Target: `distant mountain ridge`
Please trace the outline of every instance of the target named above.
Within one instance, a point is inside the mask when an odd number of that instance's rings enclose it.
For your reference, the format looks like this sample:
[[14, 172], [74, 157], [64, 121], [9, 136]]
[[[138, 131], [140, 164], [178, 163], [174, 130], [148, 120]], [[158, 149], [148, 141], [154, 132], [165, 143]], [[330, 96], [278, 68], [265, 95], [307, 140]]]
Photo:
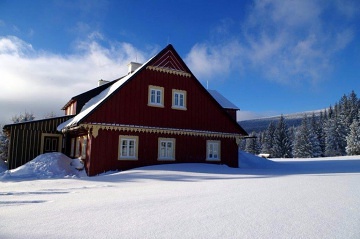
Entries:
[[[272, 121], [276, 124], [280, 118], [282, 116], [280, 115], [276, 116], [275, 116], [260, 118], [247, 120], [239, 121], [238, 122], [249, 134], [252, 132], [259, 132], [267, 129], [269, 125]], [[318, 117], [320, 116], [320, 112], [322, 112], [325, 110], [316, 110], [314, 111], [309, 111], [297, 113], [283, 115], [286, 121], [285, 121], [288, 127], [297, 126], [301, 125], [301, 121], [306, 114], [309, 117], [311, 117], [313, 113]]]

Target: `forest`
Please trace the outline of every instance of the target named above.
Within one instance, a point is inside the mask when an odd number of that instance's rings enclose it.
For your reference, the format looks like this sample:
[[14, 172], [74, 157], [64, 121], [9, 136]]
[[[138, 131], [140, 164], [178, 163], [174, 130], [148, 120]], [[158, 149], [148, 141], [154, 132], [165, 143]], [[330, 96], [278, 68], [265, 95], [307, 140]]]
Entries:
[[353, 90], [350, 94], [342, 96], [340, 100], [328, 108], [321, 111], [319, 115], [314, 114], [310, 115], [305, 114], [299, 126], [294, 126], [288, 127], [286, 120], [282, 115], [278, 121], [271, 121], [266, 130], [258, 132], [251, 132], [248, 138], [241, 143], [240, 148], [245, 151], [254, 154], [267, 154], [271, 157], [276, 158], [305, 158], [356, 155], [360, 155], [360, 102], [355, 92]]

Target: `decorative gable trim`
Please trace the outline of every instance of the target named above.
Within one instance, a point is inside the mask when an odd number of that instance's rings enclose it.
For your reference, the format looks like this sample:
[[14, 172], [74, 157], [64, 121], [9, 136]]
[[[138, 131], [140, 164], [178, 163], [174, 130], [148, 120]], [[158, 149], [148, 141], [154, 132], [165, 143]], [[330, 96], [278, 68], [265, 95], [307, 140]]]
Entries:
[[183, 65], [179, 60], [172, 50], [168, 50], [162, 54], [155, 62], [145, 68], [151, 70], [173, 74], [187, 77], [191, 77], [191, 74], [187, 72], [186, 68]]
[[164, 54], [162, 54], [160, 58], [155, 61], [152, 65], [153, 66], [164, 68], [167, 68], [176, 70], [186, 72], [186, 70], [171, 50], [167, 50]]
[[147, 66], [146, 69], [162, 72], [176, 75], [187, 77], [191, 77], [191, 74], [186, 72], [173, 69], [169, 68], [160, 67], [154, 66]]
[[92, 132], [92, 135], [96, 138], [100, 129], [105, 130], [118, 131], [135, 132], [154, 133], [159, 134], [182, 135], [194, 136], [207, 137], [234, 138], [238, 141], [243, 135], [231, 133], [219, 132], [208, 131], [198, 130], [185, 129], [169, 128], [165, 128], [145, 126], [128, 125], [114, 124], [100, 124], [96, 123], [94, 124], [82, 124], [78, 127], [80, 127]]

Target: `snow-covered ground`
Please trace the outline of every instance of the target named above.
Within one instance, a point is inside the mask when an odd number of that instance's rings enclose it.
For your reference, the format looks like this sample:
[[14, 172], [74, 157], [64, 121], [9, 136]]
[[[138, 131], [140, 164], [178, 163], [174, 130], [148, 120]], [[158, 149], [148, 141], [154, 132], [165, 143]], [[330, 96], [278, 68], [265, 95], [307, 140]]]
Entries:
[[238, 169], [220, 165], [196, 164], [183, 164], [163, 165], [140, 168], [122, 172], [114, 172], [90, 178], [70, 166], [71, 160], [60, 154], [46, 154], [15, 170], [0, 173], [0, 238], [360, 238], [360, 156], [354, 157], [303, 159], [275, 159], [271, 161], [240, 152], [242, 167]]

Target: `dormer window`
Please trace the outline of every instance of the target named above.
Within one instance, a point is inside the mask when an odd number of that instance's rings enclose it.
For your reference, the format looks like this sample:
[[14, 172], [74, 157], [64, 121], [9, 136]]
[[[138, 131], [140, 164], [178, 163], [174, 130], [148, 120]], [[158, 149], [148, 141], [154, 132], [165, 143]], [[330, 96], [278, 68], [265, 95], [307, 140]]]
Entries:
[[164, 107], [164, 89], [163, 87], [155, 86], [150, 85], [149, 87], [148, 100], [148, 104], [149, 106], [160, 107]]
[[72, 103], [68, 105], [65, 109], [65, 115], [75, 115], [76, 113], [76, 101], [73, 101]]

